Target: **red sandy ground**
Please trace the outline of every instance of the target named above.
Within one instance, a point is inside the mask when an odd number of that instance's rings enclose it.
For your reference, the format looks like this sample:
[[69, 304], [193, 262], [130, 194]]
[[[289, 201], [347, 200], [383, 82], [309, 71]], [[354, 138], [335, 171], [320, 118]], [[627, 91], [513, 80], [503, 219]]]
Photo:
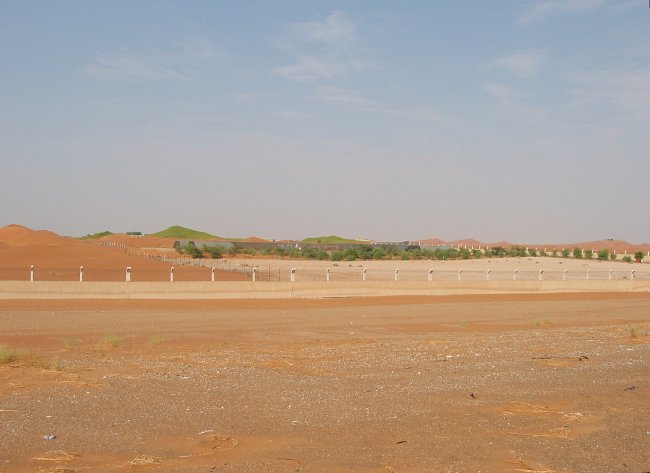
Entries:
[[[123, 281], [125, 277], [125, 267], [132, 266], [132, 281], [169, 281], [169, 272], [172, 265], [144, 257], [127, 255], [124, 250], [118, 248], [98, 246], [95, 242], [63, 237], [48, 231], [36, 231], [17, 225], [10, 225], [0, 229], [0, 280], [29, 280], [29, 265], [35, 265], [35, 279], [49, 281], [78, 280], [80, 266], [84, 266], [84, 281]], [[211, 273], [209, 268], [182, 265], [175, 267], [174, 280], [183, 281], [210, 281]], [[220, 280], [247, 280], [246, 276], [234, 273], [219, 271], [216, 278]], [[135, 238], [124, 236], [130, 240], [145, 241], [149, 237]]]
[[302, 472], [420, 473], [429, 472], [537, 473], [644, 472], [650, 469], [650, 294], [601, 294], [411, 297], [312, 300], [132, 301], [0, 301], [0, 344], [26, 351], [16, 360], [0, 367], [0, 472]]

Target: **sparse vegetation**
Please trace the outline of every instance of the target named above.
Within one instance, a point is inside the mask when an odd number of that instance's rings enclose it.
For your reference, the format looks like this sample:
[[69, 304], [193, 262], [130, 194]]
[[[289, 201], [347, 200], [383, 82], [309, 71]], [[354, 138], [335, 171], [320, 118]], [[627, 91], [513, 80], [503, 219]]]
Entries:
[[302, 242], [305, 243], [333, 244], [354, 244], [360, 242], [357, 240], [349, 239], [341, 237], [334, 235], [329, 235], [331, 236], [326, 236], [305, 238]]
[[593, 259], [593, 250], [589, 249], [583, 251], [585, 259]]
[[632, 261], [632, 260], [631, 256], [627, 255], [625, 255], [624, 257], [623, 255], [622, 261], [629, 263], [633, 262]]
[[120, 340], [118, 336], [114, 335], [108, 335], [104, 337], [104, 343], [112, 347], [118, 347], [120, 344]]
[[108, 236], [113, 235], [113, 233], [109, 231], [103, 231], [105, 232], [100, 232], [92, 234], [88, 234], [82, 237], [77, 238], [83, 240], [88, 240], [99, 239]]
[[71, 350], [76, 346], [78, 342], [76, 338], [70, 337], [68, 337], [63, 340], [63, 343], [66, 349]]
[[565, 248], [561, 251], [562, 257], [567, 258], [568, 258], [570, 254], [570, 250]]
[[160, 344], [164, 341], [164, 338], [158, 335], [153, 335], [148, 338], [148, 345], [152, 347], [154, 347]]
[[187, 228], [180, 226], [172, 226], [151, 235], [152, 236], [166, 238], [188, 239], [197, 240], [207, 240], [217, 238], [219, 238], [211, 234]]

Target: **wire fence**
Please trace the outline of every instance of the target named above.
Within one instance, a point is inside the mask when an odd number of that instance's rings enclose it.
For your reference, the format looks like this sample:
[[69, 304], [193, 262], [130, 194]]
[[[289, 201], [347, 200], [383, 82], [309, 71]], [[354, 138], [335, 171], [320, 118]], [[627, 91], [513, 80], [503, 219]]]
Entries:
[[[390, 281], [431, 281], [520, 281], [547, 280], [551, 281], [604, 280], [650, 280], [650, 270], [631, 268], [573, 270], [513, 269], [496, 268], [492, 269], [438, 268], [420, 269], [410, 268], [396, 269], [333, 266], [328, 268], [289, 268], [276, 266], [272, 263], [265, 265], [246, 264], [240, 260], [218, 259], [194, 259], [182, 256], [154, 255], [150, 258], [168, 263], [169, 266], [157, 268], [132, 266], [126, 267], [60, 267], [54, 268], [46, 266], [0, 266], [0, 280], [25, 281], [140, 281], [205, 281], [230, 280], [234, 278], [222, 273], [233, 273], [239, 275], [234, 279], [264, 282]], [[197, 272], [197, 267], [206, 269]]]

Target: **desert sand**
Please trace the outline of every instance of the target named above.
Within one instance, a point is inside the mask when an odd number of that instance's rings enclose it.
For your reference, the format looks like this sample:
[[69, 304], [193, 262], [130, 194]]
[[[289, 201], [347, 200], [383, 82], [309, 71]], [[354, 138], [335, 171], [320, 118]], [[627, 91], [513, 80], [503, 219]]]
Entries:
[[0, 473], [44, 471], [263, 472], [641, 472], [650, 470], [650, 294], [585, 294], [366, 298], [315, 300], [167, 301], [0, 301], [0, 344], [32, 353], [0, 367]]
[[[48, 231], [34, 230], [18, 225], [11, 225], [0, 228], [0, 280], [29, 280], [29, 266], [35, 265], [35, 279], [47, 281], [78, 281], [80, 265], [84, 267], [84, 281], [123, 281], [125, 277], [125, 268], [129, 265], [132, 269], [132, 281], [165, 281], [169, 279], [169, 274], [172, 264], [136, 255], [130, 255], [122, 248], [100, 246], [95, 242], [63, 237]], [[182, 281], [211, 280], [210, 268], [185, 265], [175, 266], [175, 280]], [[245, 276], [231, 272], [219, 271], [218, 278], [222, 280], [246, 280]], [[134, 241], [161, 244], [157, 241], [147, 242], [148, 237], [139, 238], [127, 237]]]

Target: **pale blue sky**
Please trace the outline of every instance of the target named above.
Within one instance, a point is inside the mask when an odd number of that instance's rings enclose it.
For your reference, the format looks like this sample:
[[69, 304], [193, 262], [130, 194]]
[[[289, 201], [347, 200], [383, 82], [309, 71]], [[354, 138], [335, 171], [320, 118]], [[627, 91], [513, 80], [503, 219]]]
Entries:
[[646, 0], [386, 1], [135, 1], [5, 1], [0, 1], [0, 199], [0, 224], [17, 223], [73, 236], [102, 230], [154, 232], [174, 223], [222, 235], [297, 238], [326, 234], [378, 239], [477, 238], [485, 241], [560, 242], [613, 238], [650, 242], [650, 9]]

